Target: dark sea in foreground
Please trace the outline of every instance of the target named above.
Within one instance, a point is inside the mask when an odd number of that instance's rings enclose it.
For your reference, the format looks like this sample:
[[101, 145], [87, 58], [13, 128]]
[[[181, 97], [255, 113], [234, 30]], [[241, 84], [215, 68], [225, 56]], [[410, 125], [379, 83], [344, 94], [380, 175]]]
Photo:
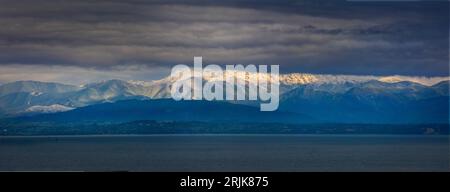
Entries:
[[449, 136], [415, 136], [383, 135], [158, 135], [130, 136], [48, 136], [0, 137], [0, 171], [449, 171]]

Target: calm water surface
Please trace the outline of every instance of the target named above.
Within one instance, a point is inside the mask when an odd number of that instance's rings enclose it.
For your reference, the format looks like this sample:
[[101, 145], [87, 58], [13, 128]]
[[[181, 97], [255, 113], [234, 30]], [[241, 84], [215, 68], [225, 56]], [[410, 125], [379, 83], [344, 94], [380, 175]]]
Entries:
[[448, 136], [409, 136], [315, 135], [155, 135], [153, 136], [69, 136], [21, 137], [0, 137], [0, 171], [148, 171], [449, 171], [449, 141]]

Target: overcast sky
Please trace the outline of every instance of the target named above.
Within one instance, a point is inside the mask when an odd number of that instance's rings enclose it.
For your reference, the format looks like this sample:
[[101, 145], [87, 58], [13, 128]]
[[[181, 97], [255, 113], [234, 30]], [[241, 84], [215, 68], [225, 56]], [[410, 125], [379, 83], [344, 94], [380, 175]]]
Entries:
[[17, 80], [27, 80], [58, 81], [68, 83], [76, 83], [116, 78], [144, 80], [157, 79], [168, 74], [171, 67], [177, 64], [191, 64], [194, 56], [203, 56], [204, 64], [279, 64], [281, 72], [286, 73], [295, 72], [332, 74], [384, 75], [448, 76], [449, 70], [449, 9], [448, 2], [421, 3], [417, 2], [383, 2], [303, 1], [250, 0], [242, 1], [146, 1], [139, 0], [105, 1], [97, 0], [87, 1], [0, 0], [0, 83]]

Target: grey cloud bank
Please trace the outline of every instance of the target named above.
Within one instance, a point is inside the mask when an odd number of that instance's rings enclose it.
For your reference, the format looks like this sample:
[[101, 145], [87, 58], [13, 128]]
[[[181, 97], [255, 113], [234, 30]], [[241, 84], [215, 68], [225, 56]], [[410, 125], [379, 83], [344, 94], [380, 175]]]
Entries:
[[435, 2], [431, 3], [409, 2], [372, 3], [335, 1], [291, 1], [287, 2], [267, 1], [228, 1], [220, 3], [211, 1], [42, 1], [7, 1], [2, 1], [0, 11], [0, 70], [13, 69], [47, 68], [56, 66], [60, 69], [73, 67], [84, 70], [95, 71], [106, 76], [114, 76], [118, 68], [149, 72], [161, 77], [174, 65], [183, 63], [190, 64], [193, 56], [203, 56], [206, 64], [279, 64], [282, 73], [300, 72], [340, 74], [438, 76], [448, 76], [448, 24], [448, 2]]

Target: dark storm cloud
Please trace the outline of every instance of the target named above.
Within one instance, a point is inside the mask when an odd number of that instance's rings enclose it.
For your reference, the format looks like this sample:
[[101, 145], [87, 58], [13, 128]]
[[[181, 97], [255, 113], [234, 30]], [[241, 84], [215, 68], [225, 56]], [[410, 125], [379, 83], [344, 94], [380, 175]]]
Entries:
[[395, 3], [350, 3], [343, 1], [285, 1], [281, 3], [277, 1], [228, 1], [224, 2], [204, 1], [54, 1], [31, 0], [27, 1], [9, 1], [2, 0], [0, 8], [0, 66], [13, 64], [26, 65], [53, 65], [103, 69], [135, 65], [159, 68], [168, 67], [180, 63], [191, 63], [193, 56], [203, 56], [206, 62], [221, 64], [280, 64], [283, 72], [339, 73], [358, 74], [448, 75], [448, 4], [399, 2]]

